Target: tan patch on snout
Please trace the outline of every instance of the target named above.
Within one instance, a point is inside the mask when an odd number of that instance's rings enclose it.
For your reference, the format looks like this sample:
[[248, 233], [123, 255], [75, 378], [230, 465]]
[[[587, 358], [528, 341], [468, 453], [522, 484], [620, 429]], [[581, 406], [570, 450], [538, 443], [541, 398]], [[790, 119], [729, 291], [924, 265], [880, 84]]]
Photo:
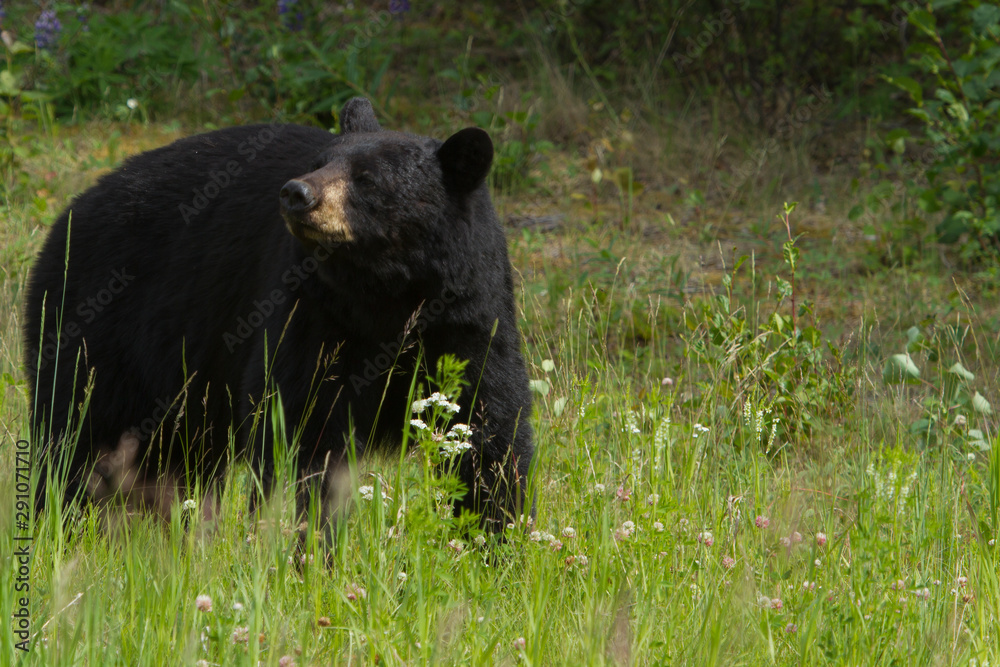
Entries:
[[304, 221], [308, 227], [302, 231], [306, 236], [315, 241], [324, 241], [349, 242], [354, 240], [354, 236], [348, 221], [347, 211], [348, 185], [346, 179], [336, 178], [327, 183], [320, 193], [318, 206], [306, 214]]

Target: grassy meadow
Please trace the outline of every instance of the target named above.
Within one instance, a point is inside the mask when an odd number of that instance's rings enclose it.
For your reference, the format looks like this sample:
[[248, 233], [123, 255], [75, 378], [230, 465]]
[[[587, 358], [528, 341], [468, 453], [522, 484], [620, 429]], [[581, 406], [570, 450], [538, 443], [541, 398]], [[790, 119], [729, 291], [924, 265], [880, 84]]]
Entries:
[[[710, 112], [652, 126], [598, 127], [589, 149], [547, 147], [514, 184], [497, 182], [495, 202], [506, 224], [535, 403], [537, 517], [532, 525], [511, 524], [502, 543], [457, 526], [448, 509], [448, 482], [428, 473], [428, 442], [415, 432], [410, 450], [359, 462], [351, 477], [352, 509], [327, 557], [314, 534], [300, 555], [287, 493], [278, 493], [260, 517], [247, 517], [247, 468], [233, 465], [214, 521], [203, 519], [197, 490], [177, 496], [169, 521], [145, 513], [114, 522], [90, 510], [63, 523], [54, 507], [39, 508], [30, 530], [19, 529], [15, 518], [16, 442], [28, 436], [28, 416], [19, 327], [26, 274], [52, 220], [67, 201], [127, 156], [203, 129], [204, 125], [105, 121], [65, 125], [18, 122], [19, 182], [6, 190], [0, 249], [0, 488], [7, 507], [0, 515], [0, 609], [5, 617], [0, 664], [49, 665], [771, 665], [1000, 665], [1000, 440], [997, 433], [1000, 309], [995, 268], [963, 265], [935, 246], [904, 256], [896, 239], [870, 233], [879, 213], [852, 222], [846, 214], [857, 201], [850, 165], [821, 170], [814, 161], [815, 135], [782, 145], [743, 185], [710, 180], [720, 162], [737, 163], [761, 140], [729, 135]], [[432, 122], [401, 104], [393, 128], [444, 136], [458, 128], [444, 112]], [[30, 610], [29, 652], [16, 650], [20, 597]], [[20, 592], [17, 551], [30, 535], [29, 592]], [[835, 138], [836, 150], [861, 152], [864, 129]]]

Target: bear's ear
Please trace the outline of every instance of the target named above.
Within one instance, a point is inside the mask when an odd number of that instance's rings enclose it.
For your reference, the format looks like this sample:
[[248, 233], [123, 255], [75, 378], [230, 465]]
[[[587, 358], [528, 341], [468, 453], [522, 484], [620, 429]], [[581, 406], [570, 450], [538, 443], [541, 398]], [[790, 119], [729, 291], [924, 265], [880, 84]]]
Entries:
[[376, 118], [371, 102], [367, 98], [355, 97], [345, 103], [340, 116], [341, 134], [361, 132], [379, 132], [381, 128]]
[[482, 184], [490, 169], [493, 157], [493, 144], [488, 134], [480, 128], [471, 127], [461, 130], [450, 137], [437, 151], [437, 157], [442, 169], [445, 185], [448, 189], [464, 194], [470, 192]]

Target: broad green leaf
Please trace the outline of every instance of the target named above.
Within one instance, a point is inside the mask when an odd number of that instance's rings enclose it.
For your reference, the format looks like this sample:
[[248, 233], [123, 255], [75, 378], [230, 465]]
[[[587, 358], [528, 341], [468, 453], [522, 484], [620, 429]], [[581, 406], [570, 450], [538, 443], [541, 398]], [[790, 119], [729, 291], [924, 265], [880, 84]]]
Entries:
[[938, 88], [935, 92], [935, 97], [949, 104], [956, 104], [957, 101], [953, 94], [950, 90], [943, 88]]
[[11, 55], [16, 55], [22, 53], [28, 53], [33, 52], [34, 49], [30, 46], [20, 41], [15, 41], [8, 47]]
[[956, 363], [947, 371], [966, 381], [970, 382], [975, 379], [975, 375], [963, 367], [961, 363]]
[[550, 359], [544, 359], [541, 364], [542, 370], [547, 373], [553, 371], [555, 367], [555, 363]]
[[561, 397], [554, 402], [553, 407], [554, 416], [558, 417], [562, 415], [568, 402], [568, 397]]
[[928, 11], [921, 9], [910, 11], [907, 18], [909, 22], [920, 30], [924, 32], [932, 38], [936, 37], [935, 17]]
[[[908, 92], [917, 104], [921, 105], [923, 101], [923, 93], [921, 85], [915, 80], [909, 77], [903, 76], [897, 77], [886, 77], [888, 82]], [[890, 141], [895, 141], [897, 138], [890, 138]]]
[[17, 79], [10, 70], [0, 71], [0, 94], [9, 95], [17, 95], [20, 91]]
[[991, 28], [995, 28], [1000, 21], [1000, 7], [994, 4], [988, 4], [984, 3], [974, 9], [970, 15], [976, 30], [981, 33], [987, 33]]
[[972, 402], [973, 409], [981, 414], [988, 415], [992, 414], [993, 410], [989, 402], [977, 391], [973, 397]]
[[920, 371], [913, 361], [909, 354], [894, 354], [888, 359], [883, 370], [883, 380], [888, 384], [897, 384], [909, 380], [915, 380], [920, 378]]
[[550, 386], [547, 380], [542, 379], [540, 380], [532, 380], [528, 383], [531, 390], [543, 397], [547, 396], [550, 390]]

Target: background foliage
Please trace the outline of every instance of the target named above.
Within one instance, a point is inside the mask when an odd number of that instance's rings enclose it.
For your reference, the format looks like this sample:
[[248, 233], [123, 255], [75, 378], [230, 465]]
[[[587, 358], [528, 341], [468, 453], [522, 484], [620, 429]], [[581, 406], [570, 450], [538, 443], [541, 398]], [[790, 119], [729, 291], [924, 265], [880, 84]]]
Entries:
[[[536, 407], [538, 520], [510, 528], [503, 543], [490, 543], [447, 511], [456, 481], [434, 471], [448, 466], [430, 433], [410, 433], [412, 454], [361, 463], [353, 476], [352, 511], [323, 567], [318, 535], [301, 554], [280, 492], [258, 525], [246, 513], [248, 471], [232, 466], [214, 524], [202, 528], [200, 487], [183, 488], [169, 521], [87, 511], [62, 524], [55, 504], [40, 509], [32, 568], [35, 664], [330, 664], [512, 664], [998, 664], [1000, 473], [998, 428], [998, 78], [1000, 5], [978, 0], [891, 3], [887, 0], [507, 0], [473, 3], [170, 0], [0, 3], [0, 327], [0, 495], [14, 485], [9, 443], [28, 431], [19, 328], [26, 272], [54, 217], [73, 197], [128, 156], [192, 133], [234, 124], [278, 120], [336, 129], [340, 104], [358, 94], [372, 99], [383, 126], [442, 138], [466, 124], [488, 128], [497, 148], [490, 184], [508, 235]], [[0, 576], [0, 612], [15, 608], [12, 560]], [[0, 553], [13, 554], [15, 525], [0, 512]], [[15, 639], [4, 625], [2, 650]]]

